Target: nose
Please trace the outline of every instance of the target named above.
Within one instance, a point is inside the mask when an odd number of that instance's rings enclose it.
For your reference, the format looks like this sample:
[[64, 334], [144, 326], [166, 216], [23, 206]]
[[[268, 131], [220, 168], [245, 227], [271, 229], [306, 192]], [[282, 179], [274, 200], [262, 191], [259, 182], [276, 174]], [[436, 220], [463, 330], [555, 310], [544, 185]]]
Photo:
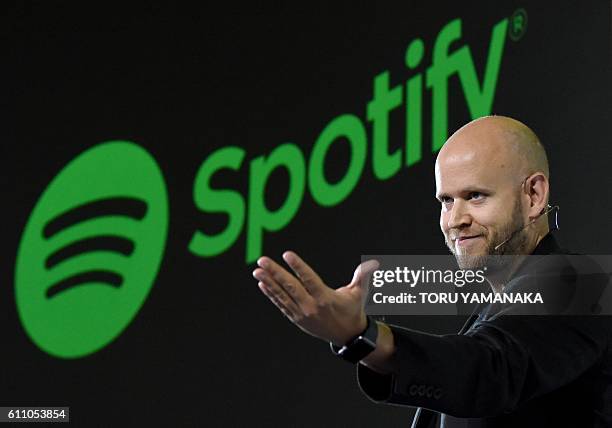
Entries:
[[461, 199], [456, 199], [453, 204], [452, 209], [448, 212], [447, 225], [448, 229], [458, 229], [471, 226], [472, 218], [469, 211], [465, 205], [465, 201], [459, 200]]

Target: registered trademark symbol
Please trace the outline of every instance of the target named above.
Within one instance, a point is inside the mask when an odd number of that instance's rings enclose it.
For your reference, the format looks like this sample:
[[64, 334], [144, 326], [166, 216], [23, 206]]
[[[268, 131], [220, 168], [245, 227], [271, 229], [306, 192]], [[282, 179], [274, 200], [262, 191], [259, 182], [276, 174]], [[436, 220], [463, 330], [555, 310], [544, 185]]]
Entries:
[[527, 29], [528, 19], [527, 13], [524, 8], [519, 8], [511, 16], [508, 30], [508, 34], [511, 40], [516, 41], [520, 40], [524, 35]]

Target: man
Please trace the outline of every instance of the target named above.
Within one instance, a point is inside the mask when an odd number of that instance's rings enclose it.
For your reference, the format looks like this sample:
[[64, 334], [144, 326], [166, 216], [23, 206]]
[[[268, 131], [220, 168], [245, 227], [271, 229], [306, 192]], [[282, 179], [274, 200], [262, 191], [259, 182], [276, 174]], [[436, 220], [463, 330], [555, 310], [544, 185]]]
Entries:
[[[612, 426], [612, 327], [607, 317], [509, 315], [508, 311], [488, 307], [473, 315], [458, 335], [435, 336], [369, 320], [364, 311], [365, 279], [378, 265], [376, 261], [361, 263], [349, 284], [335, 290], [326, 286], [316, 273], [293, 252], [285, 252], [282, 257], [295, 274], [290, 273], [268, 257], [261, 257], [253, 274], [262, 292], [294, 323], [305, 332], [359, 355], [358, 378], [362, 390], [374, 401], [420, 407], [412, 427], [540, 427], [551, 426], [596, 427]], [[529, 280], [524, 256], [561, 253], [548, 225], [549, 174], [546, 154], [536, 135], [522, 123], [508, 117], [490, 116], [470, 122], [451, 136], [438, 154], [435, 169], [437, 197], [441, 204], [440, 226], [447, 244], [461, 268], [477, 268], [494, 259], [507, 260], [487, 279], [495, 292], [532, 287], [543, 282]], [[361, 355], [362, 350], [351, 350], [370, 333], [375, 343]], [[538, 266], [540, 272], [566, 271], [571, 266]], [[575, 276], [564, 284], [576, 288]], [[557, 287], [559, 277], [554, 275], [553, 286]]]

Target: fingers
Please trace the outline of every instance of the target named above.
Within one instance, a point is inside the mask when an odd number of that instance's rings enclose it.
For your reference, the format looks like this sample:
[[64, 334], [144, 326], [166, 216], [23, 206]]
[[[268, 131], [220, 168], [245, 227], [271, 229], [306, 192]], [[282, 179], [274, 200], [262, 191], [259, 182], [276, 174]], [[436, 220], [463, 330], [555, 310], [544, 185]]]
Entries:
[[321, 294], [322, 294], [327, 287], [313, 269], [307, 264], [295, 253], [291, 251], [288, 251], [283, 254], [283, 258], [295, 273], [298, 278], [301, 282], [308, 293], [315, 299]]
[[275, 297], [272, 293], [268, 287], [262, 281], [258, 281], [258, 286], [263, 293], [271, 300], [278, 309], [280, 309], [283, 314], [293, 321], [294, 315], [277, 297]]
[[270, 276], [268, 272], [263, 269], [259, 268], [253, 272], [253, 276], [260, 281], [264, 288], [260, 287], [260, 288], [266, 295], [279, 309], [283, 308], [293, 317], [303, 313], [296, 301]]
[[270, 285], [264, 278], [263, 281], [274, 291], [279, 287], [302, 309], [314, 303], [312, 296], [308, 293], [300, 281], [281, 266], [268, 257], [261, 257], [257, 262], [265, 274], [264, 276], [268, 276], [273, 280]]

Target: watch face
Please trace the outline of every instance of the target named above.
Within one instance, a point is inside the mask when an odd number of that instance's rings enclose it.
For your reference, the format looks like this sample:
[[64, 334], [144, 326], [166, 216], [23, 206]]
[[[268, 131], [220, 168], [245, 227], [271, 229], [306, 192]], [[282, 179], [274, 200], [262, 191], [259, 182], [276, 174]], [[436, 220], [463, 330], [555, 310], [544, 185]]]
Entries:
[[363, 336], [359, 336], [354, 342], [344, 348], [341, 352], [341, 356], [345, 359], [352, 362], [356, 363], [358, 362], [370, 353], [376, 348], [376, 343], [367, 338]]

